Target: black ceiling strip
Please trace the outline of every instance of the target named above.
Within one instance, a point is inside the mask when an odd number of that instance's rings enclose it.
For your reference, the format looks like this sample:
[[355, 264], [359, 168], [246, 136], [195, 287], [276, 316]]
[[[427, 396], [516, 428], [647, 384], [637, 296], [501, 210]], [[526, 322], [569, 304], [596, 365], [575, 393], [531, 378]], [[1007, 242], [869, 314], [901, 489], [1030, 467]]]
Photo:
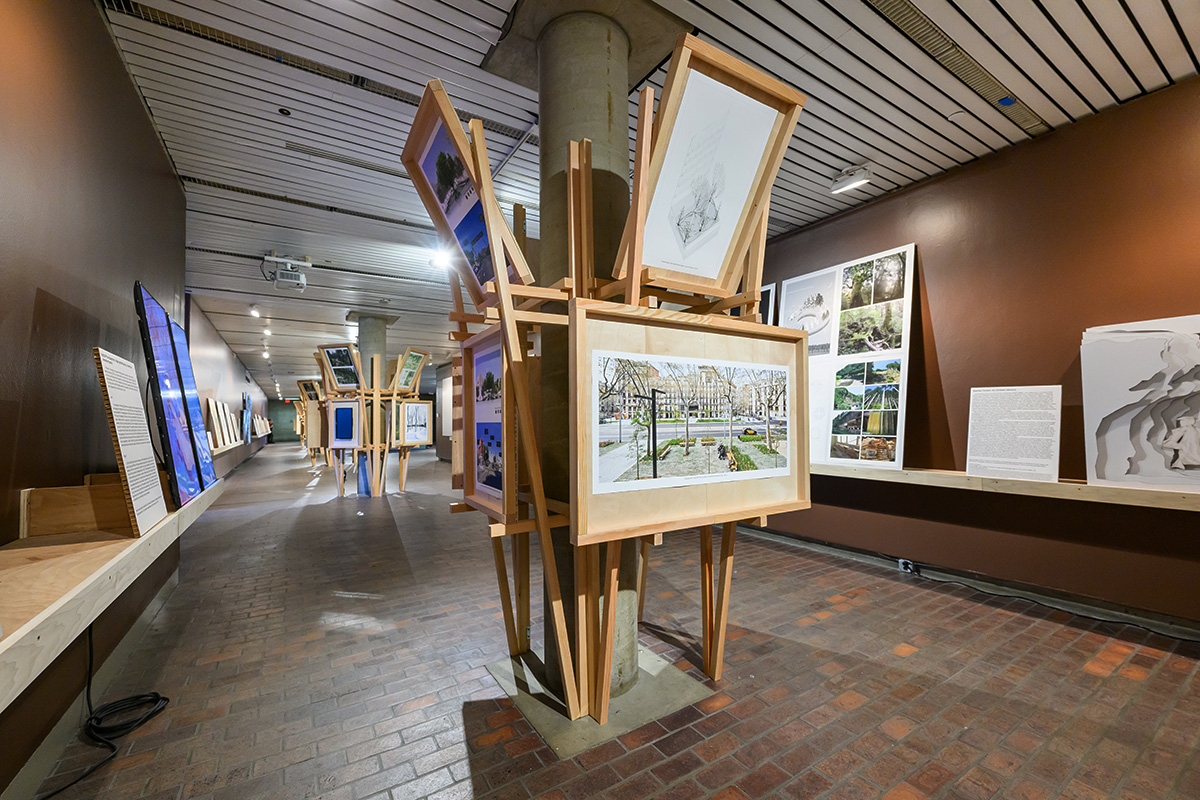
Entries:
[[1177, 35], [1180, 39], [1193, 64], [1193, 68], [1200, 73], [1200, 62], [1179, 20], [1172, 4], [1169, 0], [1161, 0], [1163, 6], [1176, 31]]
[[1021, 37], [1032, 50], [1037, 53], [1052, 71], [1056, 73], [1059, 77], [1079, 98], [1088, 108], [1093, 115], [1099, 110], [1089, 99], [1085, 93], [1060, 69], [1055, 60], [1049, 57], [1033, 40], [1025, 31], [1025, 27], [1017, 22], [1008, 12], [1001, 3], [996, 3], [995, 8], [1007, 22]]
[[[1147, 90], [1136, 73], [1130, 66], [1120, 51], [1111, 40], [1107, 33], [1094, 16], [1084, 0], [1076, 0], [1077, 5], [1081, 11], [1088, 19], [1127, 73], [1138, 89], [1138, 95], [1145, 94]], [[1120, 101], [1124, 102], [1133, 98], [1125, 98]]]
[[[1001, 48], [995, 48], [998, 55], [1006, 61], [1028, 81], [1032, 86], [1040, 88], [1040, 83], [1031, 76], [1022, 65]], [[974, 29], [981, 37], [990, 42], [991, 38], [959, 5], [958, 0], [945, 0], [949, 5], [963, 17], [964, 21]], [[1041, 94], [1070, 121], [1077, 119], [1061, 105], [1048, 90], [1042, 90]], [[1012, 97], [1017, 98], [1016, 93]]]
[[1072, 38], [1053, 15], [1047, 10], [1044, 4], [1044, 0], [1029, 0], [1034, 4], [1060, 36], [1092, 74], [1109, 95], [1114, 103], [1120, 103], [1121, 99], [1113, 88], [1080, 49]]
[[[1174, 85], [1175, 81], [1136, 17], [1131, 11], [1126, 0], [1117, 0], [1120, 6], [1124, 12], [1167, 81], [1169, 85]], [[1155, 0], [1139, 0], [1139, 2], [1152, 2]]]

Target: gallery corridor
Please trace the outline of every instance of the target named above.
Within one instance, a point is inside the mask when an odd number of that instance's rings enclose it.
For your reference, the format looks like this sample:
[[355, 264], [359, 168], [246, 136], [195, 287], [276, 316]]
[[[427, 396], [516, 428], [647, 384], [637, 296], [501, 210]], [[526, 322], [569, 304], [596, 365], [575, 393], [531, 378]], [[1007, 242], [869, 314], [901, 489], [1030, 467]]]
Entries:
[[[738, 543], [725, 676], [709, 698], [569, 760], [557, 760], [484, 669], [507, 653], [484, 518], [476, 514], [450, 515], [449, 468], [426, 451], [415, 456], [408, 491], [381, 499], [336, 498], [330, 469], [316, 476], [296, 446], [274, 444], [233, 473], [223, 496], [184, 536], [179, 584], [112, 685], [97, 702], [152, 689], [172, 699], [165, 712], [122, 741], [118, 760], [59, 797], [170, 800], [495, 798], [674, 797], [906, 798], [1194, 798], [1200, 796], [1198, 645], [921, 578], [746, 532]], [[652, 554], [643, 642], [699, 678], [698, 534], [672, 533]], [[62, 786], [103, 753], [79, 742], [69, 747], [42, 791]], [[534, 620], [540, 620], [540, 587], [534, 587]]]

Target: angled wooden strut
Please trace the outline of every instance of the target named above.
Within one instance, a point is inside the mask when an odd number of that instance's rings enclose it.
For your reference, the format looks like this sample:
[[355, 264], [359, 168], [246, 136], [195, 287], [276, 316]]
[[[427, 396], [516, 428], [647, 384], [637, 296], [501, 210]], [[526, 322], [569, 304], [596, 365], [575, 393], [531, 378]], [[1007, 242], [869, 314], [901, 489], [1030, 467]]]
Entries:
[[512, 294], [508, 277], [508, 258], [524, 263], [524, 257], [510, 237], [501, 236], [500, 232], [507, 229], [494, 195], [482, 122], [475, 118], [470, 124], [471, 151], [480, 187], [479, 196], [482, 204], [495, 275], [495, 285], [506, 359], [512, 372], [520, 450], [528, 470], [549, 604], [549, 624], [553, 624], [568, 716], [574, 720], [581, 715], [574, 668], [552, 541], [535, 425], [529, 394], [524, 345], [518, 333]]

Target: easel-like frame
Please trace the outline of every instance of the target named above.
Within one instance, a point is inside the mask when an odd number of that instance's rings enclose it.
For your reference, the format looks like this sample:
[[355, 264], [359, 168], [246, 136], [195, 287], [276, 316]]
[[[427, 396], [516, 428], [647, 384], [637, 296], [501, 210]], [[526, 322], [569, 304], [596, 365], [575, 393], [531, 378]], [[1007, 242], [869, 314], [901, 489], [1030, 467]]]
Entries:
[[[324, 373], [330, 389], [339, 393], [355, 392], [360, 390], [363, 385], [363, 374], [357, 349], [353, 343], [346, 343], [319, 345], [318, 350]], [[343, 348], [348, 349], [352, 356], [352, 366], [355, 371], [357, 382], [353, 384], [346, 384], [338, 381], [332, 364], [329, 359], [328, 351]]]
[[[390, 390], [393, 394], [398, 393], [410, 394], [416, 393], [422, 371], [428, 362], [429, 354], [424, 351], [408, 348], [403, 355], [396, 360], [396, 369], [390, 382]], [[400, 378], [410, 355], [420, 355], [421, 359], [414, 372], [411, 381], [405, 385], [400, 384]]]
[[[391, 447], [396, 448], [405, 448], [432, 445], [434, 437], [434, 422], [432, 408], [432, 401], [411, 399], [393, 401], [391, 409]], [[428, 435], [424, 441], [418, 442], [407, 442], [405, 433], [407, 409], [409, 405], [422, 406], [427, 409], [428, 421], [427, 427]], [[395, 436], [399, 430], [400, 437]]]

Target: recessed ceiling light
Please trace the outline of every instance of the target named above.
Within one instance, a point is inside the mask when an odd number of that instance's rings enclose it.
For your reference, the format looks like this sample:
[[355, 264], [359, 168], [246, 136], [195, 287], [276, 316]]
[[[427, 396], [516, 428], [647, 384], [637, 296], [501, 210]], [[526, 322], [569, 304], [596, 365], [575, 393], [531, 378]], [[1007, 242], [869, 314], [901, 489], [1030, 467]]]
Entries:
[[259, 309], [257, 305], [250, 305], [249, 310], [251, 316], [256, 317], [260, 317], [260, 313]]
[[270, 357], [269, 351], [264, 350], [261, 356], [265, 359], [269, 359]]
[[268, 328], [264, 328], [263, 333], [266, 336], [271, 336], [272, 334], [270, 329]]
[[278, 110], [279, 113], [284, 116], [290, 116], [292, 112], [288, 109], [284, 107], [280, 107]]

